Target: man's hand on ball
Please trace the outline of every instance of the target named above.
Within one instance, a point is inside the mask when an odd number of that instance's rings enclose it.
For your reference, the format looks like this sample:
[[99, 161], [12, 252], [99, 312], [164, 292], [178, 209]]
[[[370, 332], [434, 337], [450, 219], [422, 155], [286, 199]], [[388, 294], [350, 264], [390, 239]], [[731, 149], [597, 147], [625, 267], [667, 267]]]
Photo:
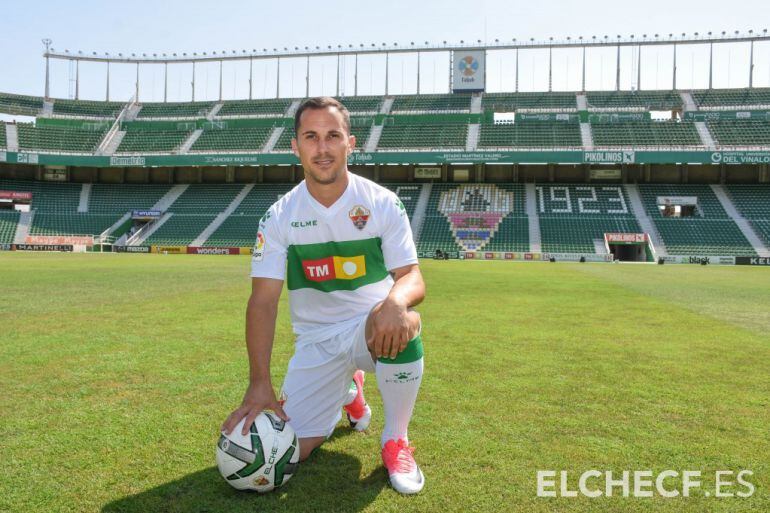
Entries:
[[220, 429], [228, 435], [241, 420], [245, 418], [242, 433], [245, 437], [249, 430], [249, 427], [263, 410], [272, 410], [281, 419], [288, 422], [289, 418], [276, 398], [272, 385], [269, 381], [250, 382], [244, 397], [241, 406], [234, 410], [228, 417]]

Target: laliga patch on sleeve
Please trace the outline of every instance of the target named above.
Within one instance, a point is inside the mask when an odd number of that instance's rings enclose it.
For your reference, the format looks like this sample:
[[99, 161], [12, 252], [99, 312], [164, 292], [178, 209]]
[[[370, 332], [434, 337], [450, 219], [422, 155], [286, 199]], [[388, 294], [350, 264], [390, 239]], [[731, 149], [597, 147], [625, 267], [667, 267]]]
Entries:
[[266, 242], [265, 238], [262, 232], [260, 230], [257, 234], [257, 239], [253, 251], [252, 255], [254, 261], [262, 261], [263, 259]]

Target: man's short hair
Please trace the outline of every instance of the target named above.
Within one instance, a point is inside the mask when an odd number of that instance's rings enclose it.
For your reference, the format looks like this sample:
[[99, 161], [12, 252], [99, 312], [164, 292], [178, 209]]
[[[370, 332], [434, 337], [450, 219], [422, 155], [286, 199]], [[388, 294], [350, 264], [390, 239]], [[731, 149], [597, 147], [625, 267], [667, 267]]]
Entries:
[[326, 96], [314, 97], [304, 100], [295, 113], [294, 125], [295, 133], [295, 137], [298, 137], [301, 116], [304, 111], [310, 109], [322, 109], [332, 107], [337, 108], [342, 115], [345, 127], [348, 135], [351, 135], [351, 125], [349, 112], [343, 104], [334, 98]]

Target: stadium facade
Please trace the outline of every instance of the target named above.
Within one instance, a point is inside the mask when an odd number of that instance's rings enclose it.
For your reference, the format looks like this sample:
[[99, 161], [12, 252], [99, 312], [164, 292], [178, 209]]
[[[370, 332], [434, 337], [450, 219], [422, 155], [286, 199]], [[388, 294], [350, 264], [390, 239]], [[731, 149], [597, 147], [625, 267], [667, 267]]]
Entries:
[[[0, 246], [16, 249], [90, 247], [103, 241], [132, 252], [154, 247], [174, 252], [239, 253], [253, 244], [257, 221], [271, 203], [303, 177], [298, 162], [290, 150], [294, 114], [302, 98], [285, 98], [170, 102], [140, 102], [139, 66], [145, 63], [189, 63], [232, 60], [279, 59], [290, 56], [310, 58], [321, 55], [356, 55], [373, 53], [449, 51], [451, 65], [449, 94], [339, 96], [351, 113], [358, 149], [350, 158], [351, 170], [394, 189], [407, 206], [420, 252], [425, 257], [439, 251], [464, 258], [626, 260], [750, 263], [770, 255], [770, 88], [754, 88], [753, 46], [770, 38], [738, 35], [718, 38], [675, 39], [672, 88], [641, 91], [641, 66], [634, 90], [620, 90], [620, 51], [623, 46], [642, 48], [664, 41], [575, 41], [477, 46], [331, 50], [251, 53], [227, 56], [120, 57], [58, 53], [47, 47], [46, 60], [93, 61], [137, 66], [136, 92], [129, 102], [109, 101], [109, 77], [105, 101], [49, 98], [48, 72], [44, 97], [0, 93], [0, 113], [34, 116], [35, 123], [4, 123], [0, 128], [0, 226]], [[680, 90], [676, 81], [676, 45], [742, 42], [750, 44], [749, 88]], [[617, 77], [614, 91], [551, 91], [551, 49], [602, 46], [617, 47]], [[518, 51], [548, 49], [548, 92], [518, 92], [518, 66], [515, 90], [507, 93], [485, 93], [486, 51], [506, 47]]]

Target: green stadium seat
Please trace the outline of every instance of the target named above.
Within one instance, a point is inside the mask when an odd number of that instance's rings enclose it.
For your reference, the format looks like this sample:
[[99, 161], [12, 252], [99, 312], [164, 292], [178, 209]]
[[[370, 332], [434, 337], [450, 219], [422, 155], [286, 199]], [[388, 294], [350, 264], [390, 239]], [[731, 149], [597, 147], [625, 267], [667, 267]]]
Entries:
[[44, 126], [37, 126], [25, 123], [17, 123], [19, 147], [22, 150], [50, 150], [58, 152], [85, 153], [93, 153], [99, 145], [107, 130], [81, 130], [68, 128]]
[[220, 129], [208, 129], [203, 131], [199, 138], [195, 141], [190, 150], [194, 152], [197, 151], [204, 151], [208, 152], [217, 151], [248, 151], [255, 152], [260, 151], [268, 139], [273, 130], [273, 127], [258, 127], [254, 128]]
[[53, 113], [56, 115], [62, 115], [78, 117], [117, 118], [125, 104], [118, 102], [107, 102], [79, 100], [71, 100], [55, 99]]
[[521, 92], [519, 93], [485, 93], [482, 98], [482, 108], [484, 111], [505, 112], [512, 112], [527, 109], [544, 111], [548, 110], [553, 111], [568, 112], [577, 111], [576, 94], [571, 92]]
[[721, 120], [708, 123], [708, 127], [715, 141], [722, 146], [770, 146], [770, 123], [767, 121], [743, 120]]
[[695, 90], [691, 93], [694, 100], [701, 107], [729, 107], [752, 106], [770, 106], [770, 88], [745, 88], [741, 89], [717, 89]]
[[125, 135], [118, 148], [116, 153], [127, 153], [172, 152], [184, 143], [190, 135], [191, 131], [161, 130], [128, 130]]
[[426, 112], [470, 112], [471, 94], [457, 94], [432, 94], [395, 96], [391, 109], [391, 113]]
[[2, 122], [0, 122], [0, 148], [4, 149], [5, 148], [7, 147], [6, 132], [6, 124]]
[[694, 123], [671, 121], [651, 121], [647, 122], [591, 123], [591, 129], [595, 146], [600, 147], [628, 147], [699, 146], [703, 145]]
[[[639, 185], [641, 197], [648, 215], [653, 221], [663, 240], [669, 254], [696, 255], [734, 255], [755, 256], [755, 251], [733, 220], [728, 216], [717, 197], [708, 185], [675, 184], [655, 185]], [[681, 196], [698, 197], [698, 209], [695, 216], [679, 218], [663, 216], [656, 201], [659, 196]]]
[[19, 115], [37, 116], [42, 109], [44, 102], [43, 98], [23, 95], [18, 95], [6, 93], [0, 93], [0, 113], [14, 114]]
[[255, 117], [280, 117], [285, 113], [292, 101], [291, 99], [261, 99], [259, 100], [233, 100], [223, 102], [223, 106], [218, 112], [216, 117], [228, 117], [232, 116]]
[[143, 103], [141, 108], [138, 114], [138, 118], [204, 118], [207, 114], [214, 106], [216, 102], [165, 102], [163, 103]]
[[466, 143], [467, 125], [463, 124], [425, 124], [421, 125], [385, 125], [379, 140], [378, 149], [418, 148], [423, 149], [443, 148], [450, 149], [463, 149]]
[[[5, 244], [13, 242], [17, 228], [20, 215], [20, 213], [16, 211], [10, 211], [0, 210], [0, 243]], [[0, 188], [2, 188], [1, 184]]]
[[586, 99], [589, 111], [596, 109], [631, 110], [666, 110], [679, 109], [683, 106], [681, 97], [677, 91], [670, 90], [660, 91], [654, 91], [590, 91], [586, 93]]
[[582, 147], [582, 142], [579, 124], [571, 122], [547, 121], [530, 121], [511, 124], [481, 124], [478, 144], [478, 148], [502, 148], [506, 147], [535, 148], [570, 147], [577, 148]]

